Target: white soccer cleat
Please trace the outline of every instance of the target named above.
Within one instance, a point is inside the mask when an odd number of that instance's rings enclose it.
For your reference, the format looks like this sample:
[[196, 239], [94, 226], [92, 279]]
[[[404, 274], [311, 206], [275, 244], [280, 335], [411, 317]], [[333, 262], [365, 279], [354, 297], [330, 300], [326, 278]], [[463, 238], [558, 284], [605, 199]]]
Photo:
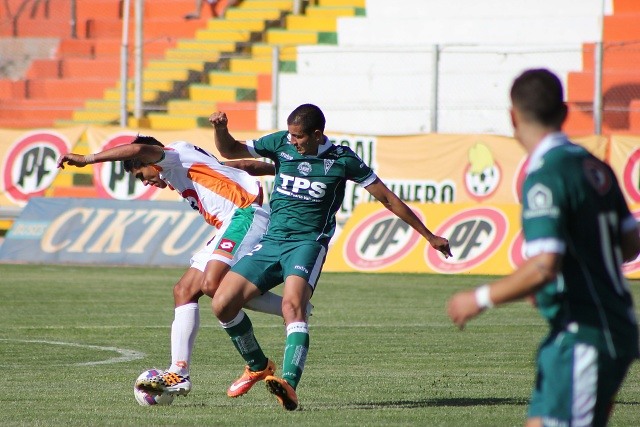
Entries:
[[158, 375], [148, 378], [139, 379], [136, 383], [136, 387], [149, 393], [177, 395], [185, 396], [190, 392], [192, 385], [189, 376], [184, 376], [171, 372], [165, 372], [161, 375]]

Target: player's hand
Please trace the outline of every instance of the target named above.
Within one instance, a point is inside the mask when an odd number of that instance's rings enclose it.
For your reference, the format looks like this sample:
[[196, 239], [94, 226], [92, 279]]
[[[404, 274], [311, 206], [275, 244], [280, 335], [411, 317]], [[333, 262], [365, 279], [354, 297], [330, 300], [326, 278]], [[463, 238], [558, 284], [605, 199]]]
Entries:
[[227, 127], [228, 123], [228, 119], [225, 112], [215, 112], [209, 116], [209, 121], [214, 128], [218, 129], [222, 129]]
[[79, 167], [83, 167], [89, 164], [86, 159], [86, 156], [73, 153], [69, 153], [62, 155], [58, 158], [57, 163], [57, 168], [64, 169], [66, 163], [69, 165]]
[[429, 239], [429, 242], [432, 247], [440, 252], [447, 258], [452, 256], [448, 240], [440, 236], [435, 236], [434, 234], [433, 238]]
[[463, 329], [467, 321], [481, 313], [483, 311], [476, 302], [475, 291], [471, 291], [457, 292], [449, 301], [447, 307], [447, 313], [451, 320], [459, 329]]

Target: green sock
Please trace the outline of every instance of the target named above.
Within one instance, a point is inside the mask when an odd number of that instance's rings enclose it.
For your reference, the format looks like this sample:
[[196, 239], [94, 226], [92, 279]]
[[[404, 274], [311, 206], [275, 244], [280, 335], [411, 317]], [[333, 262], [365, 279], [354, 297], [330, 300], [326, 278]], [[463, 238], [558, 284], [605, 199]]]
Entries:
[[309, 347], [309, 341], [308, 324], [304, 322], [297, 322], [287, 325], [287, 337], [285, 346], [282, 378], [285, 380], [295, 389], [299, 383], [304, 367]]
[[230, 337], [234, 345], [246, 362], [250, 370], [255, 371], [259, 371], [264, 369], [268, 363], [267, 358], [263, 352], [254, 335], [251, 322], [248, 316], [242, 310], [235, 319], [227, 323], [220, 322], [224, 329]]

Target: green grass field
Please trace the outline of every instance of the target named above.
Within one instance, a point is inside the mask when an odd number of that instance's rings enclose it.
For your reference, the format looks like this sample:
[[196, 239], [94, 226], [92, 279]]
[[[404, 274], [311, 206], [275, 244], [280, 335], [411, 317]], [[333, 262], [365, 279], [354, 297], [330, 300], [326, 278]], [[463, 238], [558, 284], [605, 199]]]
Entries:
[[[235, 401], [226, 397], [226, 387], [242, 372], [243, 362], [211, 313], [208, 298], [201, 299], [201, 327], [190, 371], [194, 387], [189, 397], [178, 397], [171, 406], [140, 407], [134, 400], [131, 386], [138, 374], [149, 367], [167, 368], [170, 359], [169, 330], [173, 318], [172, 285], [184, 270], [166, 269], [0, 265], [0, 358], [3, 371], [0, 425], [85, 426], [107, 425], [310, 426], [366, 425], [473, 426], [522, 426], [532, 383], [534, 350], [547, 328], [534, 309], [522, 302], [487, 312], [461, 332], [454, 328], [445, 314], [445, 302], [454, 291], [484, 282], [487, 277], [381, 274], [324, 274], [313, 301], [315, 309], [311, 322], [311, 347], [298, 393], [302, 410], [290, 413], [283, 410], [261, 384]], [[618, 398], [611, 426], [636, 426], [640, 424], [640, 364], [634, 365]], [[283, 351], [284, 331], [281, 319], [250, 312], [256, 334], [265, 352], [280, 365]], [[640, 302], [640, 282], [631, 283], [636, 300]]]

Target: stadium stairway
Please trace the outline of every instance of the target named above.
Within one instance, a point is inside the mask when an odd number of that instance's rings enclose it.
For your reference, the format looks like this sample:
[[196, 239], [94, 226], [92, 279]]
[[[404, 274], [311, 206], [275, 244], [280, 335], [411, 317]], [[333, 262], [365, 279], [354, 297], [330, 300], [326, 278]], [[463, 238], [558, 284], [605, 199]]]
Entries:
[[[235, 52], [205, 70], [202, 81], [189, 83], [183, 100], [176, 96], [166, 102], [166, 112], [152, 112], [148, 116], [151, 129], [182, 129], [208, 125], [207, 118], [213, 111], [221, 110], [226, 112], [236, 130], [254, 130], [258, 128], [257, 110], [259, 102], [271, 102], [271, 82], [273, 62], [272, 58], [274, 46], [279, 46], [278, 68], [282, 72], [296, 72], [296, 49], [298, 45], [321, 44], [333, 44], [337, 43], [336, 18], [340, 16], [354, 16], [363, 14], [365, 0], [319, 0], [317, 5], [308, 5], [302, 15], [292, 15], [293, 0], [244, 0], [239, 6], [228, 10], [225, 19], [209, 21], [206, 29], [197, 32], [195, 41], [179, 43], [173, 55], [201, 52], [211, 40], [220, 38], [219, 32], [228, 28], [241, 33], [240, 27], [245, 28], [251, 23], [252, 35], [237, 41]], [[277, 8], [280, 12], [279, 16], [274, 13]]]
[[[86, 99], [104, 96], [106, 91], [120, 78], [120, 60], [122, 29], [122, 2], [115, 0], [76, 0], [76, 24], [74, 36], [71, 26], [71, 0], [56, 0], [55, 5], [47, 6], [48, 2], [41, 2], [38, 9], [31, 10], [32, 3], [21, 0], [8, 0], [4, 9], [14, 14], [1, 20], [0, 36], [20, 38], [52, 38], [60, 40], [49, 58], [33, 60], [25, 76], [19, 80], [0, 79], [0, 127], [32, 128], [53, 126], [71, 118], [75, 110], [83, 107]], [[163, 56], [165, 51], [174, 46], [178, 37], [192, 37], [196, 30], [206, 25], [206, 20], [185, 20], [182, 16], [192, 11], [193, 3], [181, 0], [155, 0], [144, 4], [144, 63], [149, 64]], [[132, 5], [129, 49], [134, 52], [133, 32], [134, 13]], [[128, 71], [133, 73], [133, 62]]]
[[[605, 16], [603, 24], [603, 78], [602, 85], [604, 110], [602, 128], [603, 133], [640, 133], [640, 70], [640, 3], [636, 0], [613, 0], [613, 15]], [[595, 44], [588, 43], [583, 46], [583, 70], [569, 73], [567, 87], [567, 99], [569, 106], [569, 115], [565, 130], [574, 135], [594, 133], [593, 103], [595, 68]]]
[[[282, 17], [293, 7], [293, 0], [246, 0], [237, 7], [228, 8], [224, 19], [209, 19], [201, 17], [204, 24], [192, 36], [179, 38], [174, 46], [166, 50], [163, 57], [145, 63], [142, 78], [142, 98], [145, 112], [166, 111], [168, 100], [188, 97], [189, 84], [196, 84], [206, 80], [208, 71], [225, 68], [230, 58], [242, 54], [252, 40], [258, 39], [267, 27], [281, 24]], [[88, 100], [82, 109], [75, 111], [71, 121], [58, 121], [57, 125], [85, 123], [106, 124], [117, 122], [120, 114], [121, 86], [119, 82], [105, 91], [102, 98]], [[170, 126], [159, 126], [155, 128], [188, 128], [196, 125], [177, 116], [161, 120]], [[151, 114], [139, 121], [129, 118], [129, 125], [133, 127], [148, 127]], [[127, 91], [129, 111], [133, 110], [134, 91], [131, 80]]]

